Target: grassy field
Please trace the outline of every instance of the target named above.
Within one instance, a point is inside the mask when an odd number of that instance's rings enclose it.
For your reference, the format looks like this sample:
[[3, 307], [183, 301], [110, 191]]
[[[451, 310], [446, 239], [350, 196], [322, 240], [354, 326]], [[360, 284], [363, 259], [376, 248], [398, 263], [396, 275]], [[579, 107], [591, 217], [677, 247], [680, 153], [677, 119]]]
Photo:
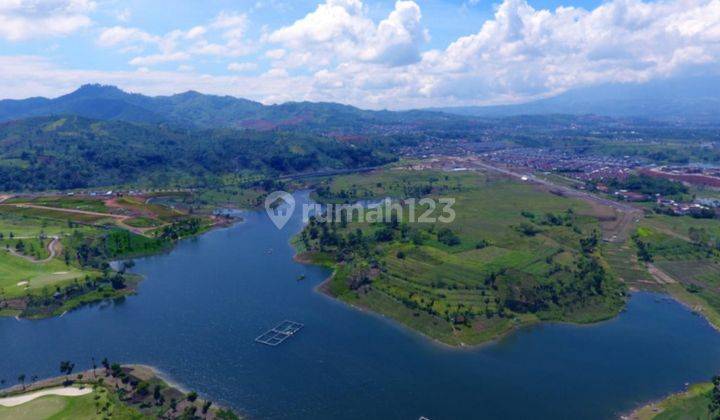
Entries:
[[45, 219], [54, 223], [63, 222], [73, 222], [85, 224], [102, 224], [107, 223], [112, 224], [114, 222], [112, 217], [92, 214], [88, 214], [72, 213], [61, 210], [63, 209], [40, 208], [22, 207], [22, 203], [17, 205], [4, 205], [0, 206], [0, 214], [5, 215]]
[[66, 285], [77, 279], [81, 279], [92, 272], [69, 266], [58, 260], [53, 260], [47, 263], [39, 264], [11, 255], [4, 250], [0, 250], [0, 296], [11, 298], [22, 296], [31, 293], [38, 292], [47, 287], [52, 293], [55, 287]]
[[131, 419], [139, 419], [148, 418], [139, 411], [120, 402], [116, 395], [110, 392], [105, 387], [95, 387], [92, 393], [84, 395], [71, 397], [65, 396], [45, 396], [15, 407], [0, 407], [0, 419], [15, 420], [31, 420], [42, 419], [65, 420], [110, 418]]
[[687, 391], [673, 395], [657, 403], [649, 404], [635, 411], [632, 416], [633, 419], [644, 420], [698, 420], [705, 419], [709, 420], [714, 418], [711, 414], [709, 408], [711, 400], [710, 395], [714, 385], [710, 383], [703, 383], [691, 386]]
[[68, 231], [67, 223], [51, 219], [35, 220], [31, 217], [16, 215], [11, 212], [5, 212], [3, 207], [0, 206], [0, 232], [7, 239], [12, 232], [13, 236], [28, 238], [29, 237], [37, 237], [42, 233], [48, 236], [60, 235]]
[[144, 228], [149, 228], [161, 226], [162, 222], [156, 219], [145, 217], [138, 217], [126, 220], [124, 223], [131, 227]]
[[[390, 234], [393, 239], [364, 241], [353, 249], [340, 245], [323, 246], [325, 226], [312, 224], [302, 236], [306, 249], [329, 252], [341, 261], [327, 289], [330, 293], [347, 302], [379, 312], [431, 337], [452, 345], [473, 345], [497, 337], [520, 325], [546, 320], [592, 322], [613, 316], [623, 305], [623, 287], [593, 261], [605, 266], [599, 250], [582, 251], [579, 243], [592, 237], [599, 226], [592, 207], [582, 201], [557, 196], [524, 184], [486, 174], [468, 173], [416, 172], [389, 170], [367, 174], [338, 177], [323, 183], [316, 194], [324, 202], [345, 202], [357, 199], [370, 200], [390, 196], [404, 199], [412, 197], [453, 197], [456, 217], [452, 223], [408, 223], [408, 210], [406, 205], [397, 227], [390, 229], [383, 223], [366, 224], [351, 220], [345, 228], [331, 227], [343, 241], [358, 242], [354, 232], [359, 229], [365, 239]], [[587, 269], [588, 265], [601, 272], [600, 286], [579, 285], [585, 281], [576, 279], [577, 270]], [[307, 238], [320, 235], [316, 243]], [[313, 232], [322, 226], [321, 233]]]
[[40, 206], [78, 210], [89, 211], [103, 213], [108, 211], [108, 210], [103, 199], [97, 198], [80, 198], [64, 196], [40, 196], [28, 200], [21, 198], [12, 199], [7, 202], [12, 203], [21, 203], [25, 202]]
[[688, 237], [690, 228], [705, 229], [711, 236], [720, 237], [720, 223], [714, 219], [699, 219], [686, 216], [679, 217], [664, 215], [654, 214], [644, 219], [643, 224], [648, 227], [664, 233], [678, 237], [684, 238]]
[[630, 241], [626, 243], [607, 243], [603, 244], [603, 254], [612, 272], [621, 280], [630, 286], [640, 289], [660, 290], [659, 285], [653, 279], [639, 260], [636, 254], [637, 252], [633, 244]]

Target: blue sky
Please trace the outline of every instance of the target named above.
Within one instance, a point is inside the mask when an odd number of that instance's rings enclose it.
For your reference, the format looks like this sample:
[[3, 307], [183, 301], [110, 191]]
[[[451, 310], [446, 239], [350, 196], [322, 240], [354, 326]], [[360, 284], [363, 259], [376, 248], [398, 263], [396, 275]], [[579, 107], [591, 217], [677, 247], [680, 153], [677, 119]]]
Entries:
[[55, 96], [71, 90], [83, 83], [103, 82], [146, 94], [169, 94], [191, 89], [205, 92], [247, 97], [269, 103], [291, 100], [329, 100], [373, 108], [406, 108], [427, 106], [514, 103], [552, 95], [576, 87], [609, 83], [636, 83], [677, 75], [696, 67], [715, 69], [720, 52], [720, 0], [610, 1], [510, 0], [494, 3], [483, 0], [417, 0], [413, 1], [331, 0], [182, 1], [170, 2], [139, 0], [14, 0], [0, 3], [0, 81], [0, 97]]

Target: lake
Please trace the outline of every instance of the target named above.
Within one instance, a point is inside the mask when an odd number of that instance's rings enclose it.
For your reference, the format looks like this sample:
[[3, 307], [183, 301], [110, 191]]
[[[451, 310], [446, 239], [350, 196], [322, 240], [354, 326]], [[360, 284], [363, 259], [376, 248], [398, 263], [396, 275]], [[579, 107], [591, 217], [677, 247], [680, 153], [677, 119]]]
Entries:
[[[591, 326], [548, 324], [523, 329], [496, 343], [470, 350], [455, 350], [440, 346], [379, 316], [364, 313], [315, 292], [314, 287], [330, 274], [326, 269], [296, 264], [288, 240], [302, 226], [298, 210], [284, 230], [277, 230], [263, 212], [246, 212], [242, 223], [182, 242], [171, 253], [137, 260], [133, 271], [146, 276], [138, 294], [118, 303], [83, 308], [54, 319], [35, 321], [0, 320], [0, 377], [11, 383], [21, 374], [56, 377], [61, 359], [75, 361], [78, 370], [90, 367], [91, 359], [154, 365], [173, 380], [254, 418], [290, 419], [373, 418], [411, 419], [524, 418], [611, 418], [640, 404], [683, 388], [683, 383], [707, 380], [720, 369], [720, 336], [703, 320], [678, 303], [653, 293], [635, 293], [625, 312], [613, 320]], [[305, 323], [305, 328], [276, 348], [254, 342], [254, 338], [284, 319]], [[309, 199], [307, 193], [298, 193], [299, 205]]]

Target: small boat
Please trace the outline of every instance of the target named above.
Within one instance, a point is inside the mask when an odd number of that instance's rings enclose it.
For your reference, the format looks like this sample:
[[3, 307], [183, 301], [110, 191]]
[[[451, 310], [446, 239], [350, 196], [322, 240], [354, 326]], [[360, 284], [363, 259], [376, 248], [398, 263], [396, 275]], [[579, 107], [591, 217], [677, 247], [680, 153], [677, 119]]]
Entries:
[[297, 277], [297, 281], [300, 281], [305, 280], [306, 276], [303, 274], [301, 274], [301, 275]]

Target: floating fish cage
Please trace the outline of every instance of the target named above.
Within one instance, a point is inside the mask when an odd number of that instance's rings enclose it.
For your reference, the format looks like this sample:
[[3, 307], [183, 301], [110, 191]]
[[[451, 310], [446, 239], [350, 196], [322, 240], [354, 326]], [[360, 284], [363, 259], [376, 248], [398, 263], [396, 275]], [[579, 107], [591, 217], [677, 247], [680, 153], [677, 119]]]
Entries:
[[303, 324], [287, 320], [286, 320], [267, 331], [255, 339], [256, 342], [272, 346], [276, 346], [282, 343], [304, 327]]

